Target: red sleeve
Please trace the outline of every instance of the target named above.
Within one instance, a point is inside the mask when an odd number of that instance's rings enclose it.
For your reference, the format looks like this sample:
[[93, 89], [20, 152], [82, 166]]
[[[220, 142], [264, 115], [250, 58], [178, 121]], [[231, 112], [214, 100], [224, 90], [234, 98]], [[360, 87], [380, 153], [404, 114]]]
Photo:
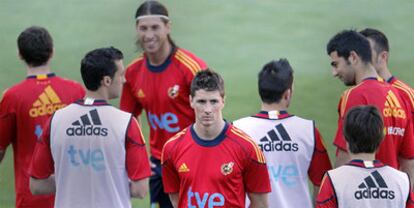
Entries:
[[127, 74], [125, 76], [127, 79], [128, 80], [124, 83], [120, 100], [120, 109], [124, 111], [132, 113], [134, 116], [138, 116], [140, 115], [142, 111], [142, 107], [140, 103], [138, 102], [133, 94], [131, 84], [129, 80], [129, 78], [133, 76], [130, 72], [129, 74], [127, 70]]
[[406, 128], [404, 134], [403, 140], [400, 147], [401, 147], [400, 151], [399, 152], [399, 156], [403, 158], [410, 159], [414, 159], [414, 133], [412, 119], [413, 119], [410, 113], [406, 113], [408, 122], [407, 123]]
[[15, 111], [13, 107], [14, 106], [10, 98], [7, 94], [7, 92], [5, 92], [3, 97], [0, 103], [0, 150], [5, 150], [10, 143], [12, 142], [15, 137], [16, 131], [16, 116]]
[[332, 169], [332, 167], [328, 154], [322, 141], [322, 138], [318, 129], [315, 126], [314, 130], [315, 136], [315, 147], [312, 158], [310, 166], [308, 170], [308, 174], [310, 179], [315, 186], [320, 186], [322, 180], [324, 175], [328, 170]]
[[410, 191], [406, 204], [406, 208], [414, 208], [414, 194], [411, 189], [410, 187]]
[[129, 126], [127, 130], [126, 145], [126, 167], [128, 175], [131, 181], [136, 181], [145, 178], [150, 177], [151, 173], [148, 156], [145, 145], [144, 137], [143, 136], [139, 125], [136, 119], [132, 117]]
[[47, 178], [54, 173], [54, 163], [50, 147], [50, 123], [53, 117], [53, 116], [45, 123], [44, 130], [40, 138], [36, 144], [33, 154], [32, 159], [29, 170], [29, 173], [31, 177], [39, 179], [43, 179]]
[[356, 95], [352, 92], [352, 88], [343, 93], [339, 102], [338, 107], [338, 126], [335, 138], [334, 139], [334, 144], [337, 148], [337, 152], [339, 148], [340, 149], [344, 151], [347, 151], [346, 142], [343, 133], [343, 121], [346, 114], [348, 110], [355, 106], [361, 105], [365, 105], [367, 103], [366, 102], [362, 96]]
[[177, 172], [171, 157], [170, 147], [172, 146], [172, 143], [166, 143], [166, 144], [163, 149], [162, 154], [162, 179], [164, 187], [164, 192], [167, 193], [175, 193], [179, 192], [180, 184], [180, 180]]
[[316, 208], [337, 208], [337, 201], [336, 196], [329, 174], [326, 174], [322, 181], [322, 184], [319, 192], [316, 199]]
[[266, 193], [271, 192], [270, 179], [268, 171], [266, 164], [264, 160], [264, 156], [260, 149], [256, 146], [251, 146], [250, 150], [250, 154], [247, 160], [245, 168], [243, 172], [243, 181], [246, 188], [246, 192], [251, 193]]

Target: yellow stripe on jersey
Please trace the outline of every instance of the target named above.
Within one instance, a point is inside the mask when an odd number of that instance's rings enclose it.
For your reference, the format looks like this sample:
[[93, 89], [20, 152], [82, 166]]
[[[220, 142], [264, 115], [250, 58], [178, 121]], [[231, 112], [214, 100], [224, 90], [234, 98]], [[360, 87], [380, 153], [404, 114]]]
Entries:
[[143, 59], [143, 54], [141, 54], [131, 62], [126, 68], [128, 68], [135, 63]]
[[49, 87], [46, 87], [44, 91], [45, 91], [45, 92], [52, 102], [53, 103], [61, 103], [61, 100], [60, 99], [51, 86], [47, 86]]
[[177, 50], [175, 57], [181, 62], [189, 68], [189, 69], [192, 73], [194, 76], [199, 70], [200, 72], [201, 68], [199, 64], [196, 61], [186, 54], [179, 50]]
[[349, 95], [353, 89], [354, 88], [351, 88], [347, 90], [343, 93], [341, 101], [340, 112], [340, 117], [343, 117], [345, 112], [346, 107]]
[[162, 149], [161, 156], [161, 163], [165, 162], [164, 161], [164, 150], [166, 145], [171, 142], [181, 137], [187, 130], [187, 128], [184, 129], [176, 134], [174, 136], [167, 140], [167, 141], [164, 145]]
[[[146, 144], [143, 133], [142, 133], [141, 129], [139, 129], [140, 131], [141, 140], [145, 146], [145, 144]], [[140, 125], [138, 121], [136, 120], [138, 119], [133, 119], [137, 126], [140, 128]]]
[[404, 83], [400, 81], [395, 81], [397, 82], [393, 83], [393, 86], [405, 92], [408, 96], [410, 100], [410, 102], [413, 108], [414, 106], [414, 90], [410, 87]]
[[50, 102], [48, 96], [47, 97], [46, 93], [43, 93], [39, 95], [39, 98], [43, 104], [48, 105], [46, 104], [50, 104]]
[[391, 91], [388, 92], [387, 100], [389, 96], [390, 97], [392, 102], [393, 102], [393, 106], [394, 108], [394, 104], [397, 108], [401, 108], [401, 106], [398, 100], [398, 99], [395, 94]]
[[232, 128], [231, 131], [235, 134], [239, 136], [243, 139], [249, 142], [253, 147], [256, 153], [256, 155], [258, 162], [263, 163], [265, 163], [265, 158], [262, 152], [257, 145], [250, 137], [240, 130], [236, 128]]

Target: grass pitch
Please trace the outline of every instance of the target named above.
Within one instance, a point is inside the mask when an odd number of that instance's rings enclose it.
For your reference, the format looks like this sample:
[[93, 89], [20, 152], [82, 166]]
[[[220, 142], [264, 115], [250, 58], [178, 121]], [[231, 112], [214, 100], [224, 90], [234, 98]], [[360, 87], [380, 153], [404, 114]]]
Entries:
[[[295, 80], [294, 97], [290, 112], [310, 119], [314, 119], [322, 134], [331, 156], [333, 155], [332, 139], [335, 133], [337, 116], [336, 107], [340, 95], [345, 88], [341, 82], [331, 77], [331, 71], [325, 49], [327, 41], [338, 31], [351, 28], [360, 29], [367, 27], [377, 28], [385, 32], [389, 39], [391, 47], [390, 66], [396, 76], [403, 79], [409, 84], [414, 85], [414, 77], [410, 71], [413, 64], [411, 39], [414, 35], [412, 25], [414, 2], [399, 0], [390, 1], [382, 0], [373, 1], [365, 0], [334, 1], [320, 0], [309, 1], [239, 0], [228, 1], [214, 0], [204, 1], [172, 0], [163, 2], [169, 8], [170, 16], [173, 22], [172, 36], [179, 46], [190, 50], [202, 58], [214, 69], [223, 75], [226, 85], [226, 105], [224, 113], [226, 119], [232, 120], [255, 113], [259, 110], [260, 105], [257, 93], [257, 73], [266, 62], [283, 57], [288, 59], [295, 71]], [[121, 49], [125, 55], [125, 64], [129, 63], [138, 53], [134, 44], [135, 38], [134, 15], [136, 6], [143, 1], [77, 0], [58, 1], [50, 0], [19, 0], [1, 0], [0, 5], [0, 41], [1, 45], [0, 56], [0, 91], [25, 78], [24, 66], [17, 57], [16, 38], [23, 29], [32, 25], [39, 25], [48, 28], [54, 39], [55, 53], [52, 65], [53, 69], [58, 75], [81, 81], [79, 70], [80, 60], [88, 50], [111, 45]], [[11, 146], [4, 160], [0, 166], [0, 208], [14, 207], [14, 184]], [[133, 200], [134, 207], [149, 207], [148, 197], [144, 200]], [[144, 125], [145, 135], [148, 135], [148, 127]], [[118, 105], [117, 99], [113, 104]]]

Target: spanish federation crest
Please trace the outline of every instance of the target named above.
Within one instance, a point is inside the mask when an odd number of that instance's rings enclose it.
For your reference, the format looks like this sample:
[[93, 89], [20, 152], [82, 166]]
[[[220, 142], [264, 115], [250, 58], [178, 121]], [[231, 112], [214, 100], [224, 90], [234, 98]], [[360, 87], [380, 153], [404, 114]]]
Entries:
[[230, 163], [226, 163], [221, 166], [221, 170], [222, 174], [226, 176], [227, 175], [231, 174], [233, 170], [234, 163], [232, 162], [228, 162]]
[[168, 96], [173, 99], [177, 97], [179, 94], [179, 88], [180, 86], [176, 84], [177, 85], [173, 85], [175, 86], [169, 88], [168, 91]]

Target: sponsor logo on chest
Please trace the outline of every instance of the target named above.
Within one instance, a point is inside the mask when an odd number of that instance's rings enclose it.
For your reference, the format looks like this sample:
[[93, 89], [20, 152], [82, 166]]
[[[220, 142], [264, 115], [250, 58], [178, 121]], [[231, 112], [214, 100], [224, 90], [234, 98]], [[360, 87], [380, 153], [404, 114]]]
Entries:
[[285, 151], [288, 152], [295, 152], [299, 150], [299, 144], [293, 141], [292, 140], [288, 133], [282, 124], [278, 124], [272, 129], [267, 133], [267, 135], [260, 139], [259, 144], [258, 144], [262, 151], [265, 152]]

